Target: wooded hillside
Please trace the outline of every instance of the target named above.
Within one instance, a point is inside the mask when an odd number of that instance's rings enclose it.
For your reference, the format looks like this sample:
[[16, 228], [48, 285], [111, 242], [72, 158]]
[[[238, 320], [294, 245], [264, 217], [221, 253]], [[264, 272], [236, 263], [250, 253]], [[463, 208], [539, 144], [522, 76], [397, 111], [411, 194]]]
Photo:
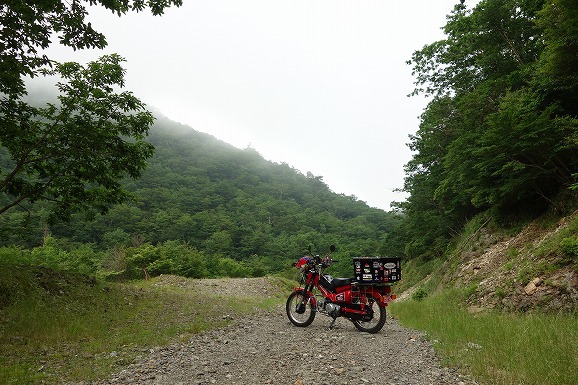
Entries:
[[[61, 246], [90, 245], [96, 251], [127, 249], [149, 245], [154, 248], [173, 244], [173, 253], [189, 254], [193, 251], [207, 260], [225, 258], [228, 263], [245, 261], [251, 267], [260, 266], [259, 272], [283, 269], [289, 259], [302, 255], [311, 245], [313, 253], [326, 253], [332, 243], [338, 246], [342, 257], [385, 253], [387, 235], [398, 219], [395, 215], [369, 206], [353, 197], [332, 192], [319, 176], [306, 175], [286, 164], [279, 164], [264, 160], [256, 150], [249, 148], [242, 150], [160, 116], [147, 139], [155, 146], [155, 154], [140, 179], [127, 181], [125, 187], [135, 195], [132, 202], [111, 207], [107, 215], [88, 220], [81, 214], [74, 215], [70, 223], [47, 223], [46, 203], [38, 203], [28, 210], [14, 210], [0, 218], [0, 245], [20, 245], [28, 248], [42, 245], [47, 234], [53, 236]], [[165, 265], [152, 268], [153, 272], [179, 272], [192, 276], [204, 274], [191, 271], [193, 263], [179, 270], [166, 260]], [[145, 268], [168, 253], [153, 250], [138, 266]], [[344, 272], [351, 273], [350, 263], [343, 263]]]

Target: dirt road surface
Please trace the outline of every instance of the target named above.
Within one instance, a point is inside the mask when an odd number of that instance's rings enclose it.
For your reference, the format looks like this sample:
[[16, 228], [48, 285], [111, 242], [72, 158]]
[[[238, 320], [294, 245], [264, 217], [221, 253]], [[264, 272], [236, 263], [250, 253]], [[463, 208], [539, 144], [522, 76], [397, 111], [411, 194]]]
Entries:
[[[311, 385], [344, 385], [348, 384], [391, 385], [472, 385], [477, 384], [455, 370], [442, 366], [431, 345], [419, 332], [406, 329], [388, 315], [387, 322], [383, 329], [377, 334], [360, 333], [347, 319], [339, 318], [331, 331], [327, 329], [332, 319], [318, 314], [313, 323], [307, 328], [294, 327], [286, 317], [284, 305], [268, 311], [261, 311], [254, 315], [233, 320], [229, 326], [193, 336], [189, 341], [148, 350], [142, 358], [127, 368], [105, 379], [90, 383], [94, 385], [115, 384], [133, 385], [137, 384], [158, 385], [243, 384]], [[256, 282], [254, 288], [262, 288], [265, 282]]]

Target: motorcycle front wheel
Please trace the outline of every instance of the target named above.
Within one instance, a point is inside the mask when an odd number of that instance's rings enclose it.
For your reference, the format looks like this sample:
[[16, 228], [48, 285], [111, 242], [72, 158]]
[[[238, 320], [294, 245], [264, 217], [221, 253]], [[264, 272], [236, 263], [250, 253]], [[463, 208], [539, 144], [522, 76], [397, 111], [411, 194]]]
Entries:
[[366, 298], [365, 305], [370, 307], [373, 312], [373, 317], [370, 321], [366, 322], [356, 319], [352, 321], [355, 327], [360, 331], [370, 333], [376, 333], [380, 331], [384, 325], [386, 321], [386, 310], [384, 306], [380, 306], [378, 301], [370, 295], [367, 295]]
[[294, 326], [305, 327], [311, 324], [315, 317], [316, 311], [314, 303], [308, 295], [304, 294], [302, 290], [299, 290], [292, 293], [289, 296], [286, 303], [286, 312], [289, 319]]

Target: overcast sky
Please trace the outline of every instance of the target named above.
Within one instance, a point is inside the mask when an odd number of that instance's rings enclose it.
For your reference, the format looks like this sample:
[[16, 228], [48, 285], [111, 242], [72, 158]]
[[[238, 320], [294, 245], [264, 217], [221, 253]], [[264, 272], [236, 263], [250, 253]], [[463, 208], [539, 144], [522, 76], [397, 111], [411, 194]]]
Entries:
[[419, 116], [427, 102], [422, 98], [405, 96], [413, 90], [411, 67], [405, 64], [414, 51], [444, 37], [441, 28], [457, 0], [185, 0], [182, 7], [167, 10], [163, 17], [151, 17], [148, 12], [117, 17], [99, 8], [90, 9], [88, 18], [94, 28], [106, 35], [109, 45], [106, 50], [90, 52], [55, 51], [60, 60], [91, 61], [106, 53], [118, 53], [126, 59], [126, 88], [165, 116], [241, 148], [252, 147], [269, 160], [287, 163], [305, 174], [309, 171], [322, 178], [334, 192], [352, 195], [374, 207], [389, 210], [391, 201], [404, 199], [403, 195], [391, 191], [403, 186], [403, 166], [412, 157], [407, 145], [409, 136], [418, 130]]

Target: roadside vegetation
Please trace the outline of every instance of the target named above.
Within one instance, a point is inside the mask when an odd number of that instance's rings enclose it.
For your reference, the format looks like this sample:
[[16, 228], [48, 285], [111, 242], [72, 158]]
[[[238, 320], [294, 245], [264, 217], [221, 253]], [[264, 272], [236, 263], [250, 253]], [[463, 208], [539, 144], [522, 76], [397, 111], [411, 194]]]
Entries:
[[267, 309], [284, 300], [280, 287], [286, 282], [280, 278], [261, 278], [268, 289], [261, 297], [246, 297], [241, 290], [232, 291], [225, 295], [218, 289], [191, 286], [191, 279], [173, 276], [161, 276], [146, 280], [119, 282], [106, 282], [85, 274], [60, 271], [48, 267], [15, 265], [0, 262], [0, 384], [51, 384], [103, 378], [108, 374], [125, 366], [154, 349], [175, 342], [186, 342], [191, 335], [225, 325], [235, 319], [259, 309]]
[[466, 373], [471, 373], [479, 383], [497, 385], [557, 385], [578, 383], [578, 327], [578, 313], [565, 314], [521, 313], [507, 313], [492, 311], [475, 314], [469, 313], [464, 303], [468, 293], [462, 288], [442, 291], [421, 300], [415, 299], [392, 304], [390, 309], [394, 315], [405, 326], [424, 331], [447, 365], [456, 367]]
[[[478, 383], [497, 385], [561, 385], [578, 383], [578, 324], [573, 271], [578, 270], [576, 250], [578, 218], [577, 213], [562, 218], [551, 211], [530, 222], [520, 222], [505, 228], [475, 217], [455, 239], [447, 256], [428, 260], [414, 259], [403, 263], [404, 278], [396, 287], [396, 291], [405, 292], [401, 300], [390, 305], [391, 314], [404, 326], [423, 331], [445, 363], [473, 376]], [[542, 296], [525, 290], [534, 278], [539, 276]], [[558, 205], [574, 203], [557, 201]], [[467, 266], [475, 266], [477, 270], [470, 270]]]

